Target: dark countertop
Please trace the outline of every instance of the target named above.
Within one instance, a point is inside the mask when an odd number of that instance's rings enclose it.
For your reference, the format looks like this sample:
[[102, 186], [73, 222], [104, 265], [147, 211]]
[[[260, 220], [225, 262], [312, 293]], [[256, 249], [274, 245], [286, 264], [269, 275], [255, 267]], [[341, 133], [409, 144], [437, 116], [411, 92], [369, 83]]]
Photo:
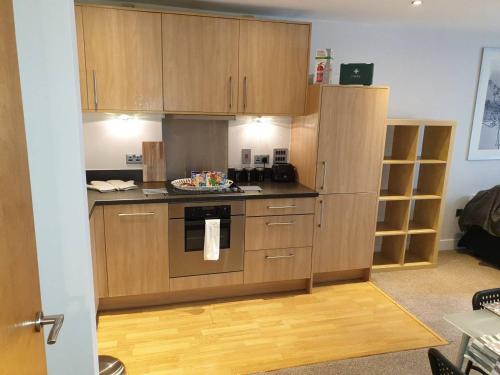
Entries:
[[161, 182], [138, 183], [139, 189], [125, 191], [102, 193], [92, 190], [87, 189], [88, 197], [89, 216], [92, 212], [93, 208], [97, 205], [128, 204], [137, 203], [181, 203], [197, 201], [243, 200], [252, 199], [279, 198], [308, 197], [314, 197], [319, 196], [317, 192], [298, 183], [281, 183], [266, 181], [258, 183], [239, 184], [239, 186], [252, 185], [257, 185], [264, 189], [260, 192], [255, 191], [240, 193], [226, 193], [192, 194], [181, 195], [177, 194], [159, 195], [151, 195], [147, 196], [143, 194], [142, 188], [151, 189], [165, 187], [165, 183]]

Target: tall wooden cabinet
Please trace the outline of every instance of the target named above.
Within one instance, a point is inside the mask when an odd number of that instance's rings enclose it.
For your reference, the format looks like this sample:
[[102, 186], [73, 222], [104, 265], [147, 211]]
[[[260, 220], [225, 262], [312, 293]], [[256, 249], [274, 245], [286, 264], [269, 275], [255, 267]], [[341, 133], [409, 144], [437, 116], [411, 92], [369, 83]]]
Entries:
[[239, 59], [240, 63], [239, 78], [239, 112], [251, 114], [303, 114], [304, 110], [309, 56], [309, 43], [310, 25], [302, 24], [253, 20], [240, 20], [240, 34]]
[[340, 193], [377, 192], [379, 184], [380, 166], [380, 156], [382, 152], [384, 140], [384, 125], [387, 116], [388, 96], [388, 89], [336, 87], [324, 87], [321, 94], [321, 100], [318, 154], [316, 188], [320, 193]]
[[162, 88], [162, 75], [161, 14], [152, 12], [82, 6], [83, 16], [84, 46], [87, 87], [89, 110], [128, 111], [163, 111]]
[[377, 202], [379, 189], [381, 160], [383, 153], [389, 91], [387, 87], [372, 87], [325, 85], [311, 85], [309, 89], [306, 115], [293, 118], [290, 159], [297, 169], [299, 182], [318, 191], [321, 195], [317, 198], [313, 256], [313, 272], [317, 274], [349, 270], [370, 269], [372, 262], [374, 241], [375, 237], [373, 231], [376, 225]]

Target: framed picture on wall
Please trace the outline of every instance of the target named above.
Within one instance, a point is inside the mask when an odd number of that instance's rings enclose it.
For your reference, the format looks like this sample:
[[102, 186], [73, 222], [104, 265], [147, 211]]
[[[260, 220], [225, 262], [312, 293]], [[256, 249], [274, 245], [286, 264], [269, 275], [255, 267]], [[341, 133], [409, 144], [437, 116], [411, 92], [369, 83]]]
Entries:
[[469, 150], [469, 160], [477, 160], [500, 159], [500, 48], [484, 48], [478, 87], [470, 145]]

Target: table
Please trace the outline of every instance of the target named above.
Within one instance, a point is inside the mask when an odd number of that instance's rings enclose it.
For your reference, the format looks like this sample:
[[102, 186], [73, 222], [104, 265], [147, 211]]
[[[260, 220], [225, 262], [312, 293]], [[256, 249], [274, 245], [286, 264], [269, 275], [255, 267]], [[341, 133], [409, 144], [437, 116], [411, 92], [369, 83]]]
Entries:
[[462, 368], [464, 359], [464, 355], [470, 338], [478, 338], [483, 335], [494, 335], [500, 333], [500, 316], [488, 310], [484, 309], [482, 310], [478, 310], [466, 312], [450, 314], [444, 316], [445, 320], [453, 325], [463, 333], [462, 339], [456, 363], [459, 368]]

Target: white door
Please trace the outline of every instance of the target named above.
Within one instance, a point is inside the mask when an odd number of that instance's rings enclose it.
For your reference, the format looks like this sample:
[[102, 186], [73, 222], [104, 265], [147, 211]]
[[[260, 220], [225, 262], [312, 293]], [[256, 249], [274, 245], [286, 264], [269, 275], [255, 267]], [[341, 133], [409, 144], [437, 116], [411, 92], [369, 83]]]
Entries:
[[27, 146], [40, 281], [40, 287], [43, 311], [47, 314], [64, 314], [65, 320], [56, 345], [45, 345], [48, 374], [63, 374], [88, 375], [98, 373], [94, 299], [89, 229], [89, 221], [84, 174], [84, 157], [82, 141], [82, 124], [74, 4], [72, 0], [53, 0], [49, 1], [29, 0], [0, 0], [0, 2], [12, 1], [14, 8], [14, 19]]

